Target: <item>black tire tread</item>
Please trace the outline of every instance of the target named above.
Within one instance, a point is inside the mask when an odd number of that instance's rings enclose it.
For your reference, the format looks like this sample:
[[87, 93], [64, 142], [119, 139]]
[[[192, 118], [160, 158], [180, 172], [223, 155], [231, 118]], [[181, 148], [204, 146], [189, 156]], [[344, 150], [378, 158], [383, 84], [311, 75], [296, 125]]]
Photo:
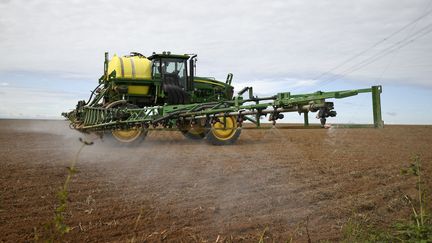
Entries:
[[241, 133], [242, 128], [236, 128], [235, 134], [230, 139], [226, 140], [220, 140], [216, 137], [215, 137], [211, 131], [211, 128], [209, 128], [207, 134], [206, 139], [210, 144], [219, 146], [226, 145], [233, 145], [238, 139]]

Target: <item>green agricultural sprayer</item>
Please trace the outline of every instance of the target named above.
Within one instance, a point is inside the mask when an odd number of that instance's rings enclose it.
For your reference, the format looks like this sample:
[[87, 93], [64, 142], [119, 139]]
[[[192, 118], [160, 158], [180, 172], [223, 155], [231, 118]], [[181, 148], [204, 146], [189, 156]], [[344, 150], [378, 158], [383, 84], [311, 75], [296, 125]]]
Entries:
[[134, 143], [144, 138], [150, 128], [159, 127], [177, 129], [189, 139], [205, 139], [215, 145], [222, 145], [233, 144], [238, 138], [241, 132], [242, 123], [247, 120], [259, 127], [261, 116], [267, 116], [269, 121], [274, 123], [279, 119], [283, 119], [283, 113], [290, 112], [304, 113], [304, 124], [309, 126], [308, 117], [308, 112], [315, 112], [323, 128], [327, 118], [336, 116], [333, 103], [325, 100], [333, 98], [339, 99], [356, 95], [360, 93], [372, 92], [374, 127], [383, 127], [380, 102], [381, 86], [375, 86], [365, 89], [328, 92], [318, 92], [303, 94], [292, 94], [288, 92], [279, 93], [273, 96], [260, 98], [254, 95], [252, 87], [246, 87], [235, 96], [231, 84], [233, 75], [229, 73], [225, 82], [218, 81], [213, 78], [196, 76], [196, 55], [176, 55], [166, 52], [147, 57], [135, 52], [128, 56], [120, 57], [114, 55], [110, 61], [107, 53], [105, 53], [104, 75], [99, 79], [99, 85], [95, 88], [87, 102], [83, 100], [78, 102], [75, 110], [63, 114], [70, 122], [72, 128], [82, 132], [109, 133], [120, 142], [129, 143]]

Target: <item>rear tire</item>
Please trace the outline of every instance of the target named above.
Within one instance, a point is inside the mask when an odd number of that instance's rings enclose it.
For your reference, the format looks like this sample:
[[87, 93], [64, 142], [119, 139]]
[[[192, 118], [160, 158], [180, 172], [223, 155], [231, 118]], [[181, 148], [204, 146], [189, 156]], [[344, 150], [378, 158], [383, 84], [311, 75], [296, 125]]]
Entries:
[[201, 140], [201, 139], [205, 138], [207, 130], [205, 126], [205, 119], [203, 120], [198, 120], [196, 124], [191, 124], [190, 122], [186, 122], [183, 124], [179, 126], [179, 129], [184, 136], [189, 139], [194, 140]]
[[188, 131], [184, 131], [184, 130], [180, 132], [187, 138], [191, 140], [201, 140], [205, 137], [206, 133], [204, 132], [200, 133], [196, 133], [190, 130]]

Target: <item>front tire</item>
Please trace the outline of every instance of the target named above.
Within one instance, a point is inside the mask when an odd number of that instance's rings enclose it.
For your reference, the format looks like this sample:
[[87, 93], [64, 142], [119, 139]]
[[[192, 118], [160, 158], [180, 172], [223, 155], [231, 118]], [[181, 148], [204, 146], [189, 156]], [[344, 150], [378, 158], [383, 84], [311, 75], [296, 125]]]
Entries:
[[112, 130], [111, 133], [112, 137], [119, 142], [125, 144], [137, 144], [143, 141], [145, 138], [149, 130], [138, 127], [131, 127], [133, 128], [125, 129], [120, 129]]
[[[148, 133], [148, 129], [144, 127], [136, 125], [136, 126], [124, 128], [120, 128], [112, 130], [110, 135], [115, 139], [115, 141], [121, 144], [134, 145], [136, 145], [140, 143], [144, 140]], [[127, 101], [123, 100], [119, 100], [110, 103], [105, 106], [107, 108], [137, 108], [137, 106], [132, 104], [128, 104]]]
[[235, 116], [229, 116], [227, 117], [223, 117], [217, 118], [217, 120], [211, 124], [208, 125], [208, 130], [207, 134], [206, 139], [210, 144], [215, 145], [231, 145], [235, 143], [238, 139], [241, 133], [241, 129], [237, 125], [237, 120]]

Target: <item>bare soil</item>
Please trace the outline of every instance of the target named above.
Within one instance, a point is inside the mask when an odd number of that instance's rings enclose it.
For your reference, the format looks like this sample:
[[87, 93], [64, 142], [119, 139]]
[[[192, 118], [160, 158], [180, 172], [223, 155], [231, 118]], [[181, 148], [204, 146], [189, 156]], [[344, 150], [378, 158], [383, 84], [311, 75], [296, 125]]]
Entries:
[[[403, 194], [415, 196], [415, 179], [401, 175], [400, 170], [408, 165], [415, 153], [422, 157], [425, 179], [430, 177], [432, 156], [432, 126], [387, 126], [383, 129], [364, 128], [350, 129], [244, 129], [237, 143], [232, 146], [212, 146], [205, 143], [187, 140], [181, 133], [172, 131], [152, 131], [140, 146], [132, 147], [117, 146], [106, 141], [97, 140], [94, 145], [84, 147], [77, 164], [78, 173], [73, 176], [65, 218], [65, 222], [72, 230], [64, 236], [63, 241], [80, 242], [157, 242], [162, 241], [175, 242], [214, 241], [257, 242], [261, 236], [267, 241], [283, 242], [292, 239], [296, 242], [317, 242], [322, 240], [337, 241], [342, 239], [345, 225], [349, 220], [361, 218], [382, 228], [408, 216], [411, 210], [403, 199]], [[77, 138], [85, 136], [68, 128], [66, 121], [0, 120], [0, 242], [32, 241], [46, 236], [46, 225], [53, 220], [55, 209], [59, 202], [56, 196], [68, 173], [67, 169], [81, 145]]]

